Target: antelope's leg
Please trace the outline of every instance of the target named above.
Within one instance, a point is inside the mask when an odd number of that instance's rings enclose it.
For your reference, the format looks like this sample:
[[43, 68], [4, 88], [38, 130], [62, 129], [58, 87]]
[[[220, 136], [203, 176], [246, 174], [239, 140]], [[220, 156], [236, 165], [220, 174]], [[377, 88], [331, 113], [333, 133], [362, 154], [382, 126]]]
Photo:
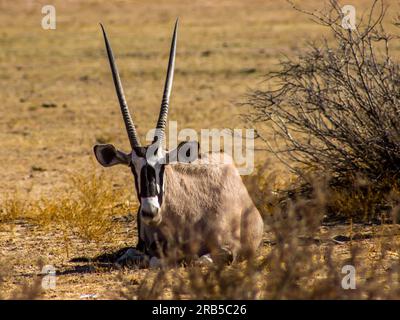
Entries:
[[135, 266], [140, 268], [144, 268], [149, 266], [149, 256], [135, 249], [130, 248], [132, 249], [128, 249], [117, 261], [116, 264], [120, 266]]
[[139, 215], [140, 207], [139, 210], [136, 215], [137, 219], [137, 223], [138, 237], [138, 241], [136, 247], [136, 249], [140, 251], [145, 252], [146, 247], [145, 245], [145, 241], [142, 239], [141, 234], [141, 222], [140, 213]]

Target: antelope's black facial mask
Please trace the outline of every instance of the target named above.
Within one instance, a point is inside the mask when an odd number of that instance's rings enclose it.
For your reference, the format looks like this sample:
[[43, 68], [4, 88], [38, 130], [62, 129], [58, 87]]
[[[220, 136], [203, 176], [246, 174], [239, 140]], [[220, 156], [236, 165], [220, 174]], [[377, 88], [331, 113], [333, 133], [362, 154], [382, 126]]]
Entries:
[[156, 174], [155, 169], [148, 164], [147, 164], [142, 167], [140, 174], [140, 195], [142, 198], [155, 197], [157, 194]]
[[131, 159], [131, 169], [135, 177], [135, 183], [138, 196], [140, 200], [140, 212], [144, 220], [148, 219], [153, 220], [158, 217], [158, 214], [162, 204], [164, 185], [164, 165], [162, 151], [154, 148], [154, 145], [147, 147], [137, 147], [132, 150]]

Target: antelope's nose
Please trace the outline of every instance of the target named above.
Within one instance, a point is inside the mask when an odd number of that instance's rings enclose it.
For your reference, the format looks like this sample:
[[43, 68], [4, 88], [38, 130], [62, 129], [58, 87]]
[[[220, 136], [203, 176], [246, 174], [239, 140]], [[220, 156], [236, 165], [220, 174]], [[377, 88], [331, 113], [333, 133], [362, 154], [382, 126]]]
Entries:
[[149, 197], [141, 198], [141, 212], [143, 217], [152, 218], [153, 218], [158, 214], [160, 207], [157, 196], [153, 197]]

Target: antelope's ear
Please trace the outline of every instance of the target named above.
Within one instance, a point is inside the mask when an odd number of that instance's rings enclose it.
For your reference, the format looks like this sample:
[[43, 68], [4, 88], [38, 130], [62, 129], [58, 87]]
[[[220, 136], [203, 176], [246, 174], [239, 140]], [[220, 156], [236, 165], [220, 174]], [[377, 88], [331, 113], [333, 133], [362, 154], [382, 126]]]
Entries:
[[201, 157], [199, 152], [200, 148], [199, 142], [195, 141], [187, 141], [185, 142], [181, 142], [176, 149], [173, 150], [168, 153], [168, 163], [173, 162], [191, 163]]
[[94, 148], [94, 152], [97, 160], [102, 166], [107, 167], [113, 166], [119, 164], [129, 165], [131, 161], [131, 159], [130, 155], [116, 149], [113, 145], [109, 144], [103, 144], [99, 145], [95, 145]]

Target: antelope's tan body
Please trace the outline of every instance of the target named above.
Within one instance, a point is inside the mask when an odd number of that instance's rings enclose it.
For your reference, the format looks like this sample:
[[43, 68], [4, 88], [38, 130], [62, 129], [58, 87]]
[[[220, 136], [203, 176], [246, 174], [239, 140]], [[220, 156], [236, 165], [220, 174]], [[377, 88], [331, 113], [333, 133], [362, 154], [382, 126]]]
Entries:
[[143, 224], [140, 231], [140, 236], [145, 243], [151, 255], [159, 255], [154, 249], [158, 247], [155, 241], [174, 243], [179, 246], [179, 253], [172, 250], [175, 255], [181, 253], [200, 256], [212, 252], [218, 252], [221, 247], [232, 253], [235, 258], [240, 252], [254, 252], [258, 247], [261, 241], [263, 230], [263, 222], [261, 216], [250, 197], [237, 169], [233, 163], [220, 163], [221, 158], [217, 153], [212, 160], [206, 156], [191, 163], [173, 163], [165, 166], [164, 176], [165, 180], [164, 200], [160, 210], [162, 221], [156, 228]]

